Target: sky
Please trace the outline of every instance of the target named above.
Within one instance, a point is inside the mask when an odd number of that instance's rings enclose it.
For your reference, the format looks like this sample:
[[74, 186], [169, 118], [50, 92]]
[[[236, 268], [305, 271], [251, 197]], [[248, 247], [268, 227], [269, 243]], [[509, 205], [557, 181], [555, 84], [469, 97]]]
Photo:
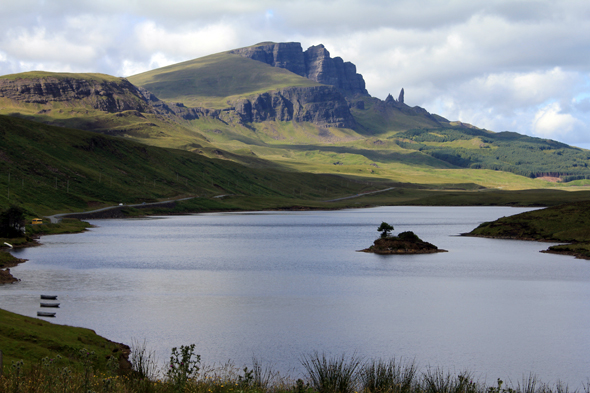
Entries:
[[303, 49], [323, 43], [333, 57], [339, 56], [355, 64], [371, 95], [384, 100], [390, 92], [395, 98], [404, 87], [406, 104], [420, 106], [432, 113], [494, 131], [513, 131], [537, 137], [552, 139], [590, 149], [590, 1], [583, 0], [217, 0], [0, 0], [0, 75], [36, 70], [63, 72], [98, 72], [118, 76], [127, 76], [163, 66], [265, 41], [302, 43]]

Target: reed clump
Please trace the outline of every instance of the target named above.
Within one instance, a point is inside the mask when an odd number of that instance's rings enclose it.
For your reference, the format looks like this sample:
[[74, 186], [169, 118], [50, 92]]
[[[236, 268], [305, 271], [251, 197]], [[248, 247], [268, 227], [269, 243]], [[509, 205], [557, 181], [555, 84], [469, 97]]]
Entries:
[[132, 368], [126, 371], [120, 368], [117, 360], [114, 356], [106, 363], [106, 367], [98, 368], [95, 354], [90, 351], [81, 352], [83, 368], [73, 368], [59, 356], [54, 359], [45, 358], [38, 364], [27, 365], [22, 361], [13, 361], [0, 378], [0, 392], [19, 393], [61, 392], [65, 393], [112, 392], [125, 392], [166, 393], [170, 392], [221, 393], [539, 393], [590, 393], [590, 379], [580, 388], [572, 390], [560, 381], [553, 385], [541, 382], [536, 376], [531, 375], [509, 386], [499, 379], [492, 385], [477, 380], [468, 372], [451, 373], [440, 368], [428, 368], [421, 370], [414, 361], [371, 359], [367, 360], [355, 355], [332, 356], [317, 352], [300, 357], [304, 372], [298, 379], [282, 375], [254, 359], [251, 367], [240, 368], [230, 363], [219, 366], [206, 366], [202, 364], [200, 356], [196, 354], [194, 345], [175, 347], [164, 369], [160, 366], [153, 352], [149, 351], [145, 343], [133, 342], [131, 354]]

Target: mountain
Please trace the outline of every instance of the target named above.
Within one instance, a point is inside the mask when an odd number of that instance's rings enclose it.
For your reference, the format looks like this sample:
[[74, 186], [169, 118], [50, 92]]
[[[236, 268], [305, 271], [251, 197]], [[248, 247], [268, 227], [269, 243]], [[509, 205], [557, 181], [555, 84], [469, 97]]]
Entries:
[[385, 100], [372, 97], [366, 89], [364, 79], [353, 64], [332, 56], [322, 44], [304, 50], [299, 43], [264, 43], [228, 51], [168, 66], [125, 78], [96, 74], [74, 74], [37, 72], [0, 76], [0, 113], [56, 125], [129, 138], [145, 144], [187, 150], [201, 155], [239, 162], [252, 168], [272, 168], [288, 171], [320, 173], [427, 184], [456, 183], [476, 183], [486, 187], [513, 189], [584, 185], [590, 176], [588, 151], [546, 139], [534, 138], [510, 132], [492, 132], [467, 124], [446, 119], [417, 106], [410, 106], [411, 94], [402, 88], [396, 99], [391, 93]]

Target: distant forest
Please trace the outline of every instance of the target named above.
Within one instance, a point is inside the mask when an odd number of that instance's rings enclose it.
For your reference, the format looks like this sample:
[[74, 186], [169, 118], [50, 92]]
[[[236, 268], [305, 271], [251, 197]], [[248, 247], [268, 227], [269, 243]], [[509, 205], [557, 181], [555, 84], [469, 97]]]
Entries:
[[[590, 178], [590, 169], [588, 163], [590, 152], [555, 141], [527, 136], [512, 132], [505, 132], [493, 133], [478, 129], [452, 128], [437, 128], [435, 129], [414, 129], [398, 133], [391, 137], [400, 147], [420, 151], [440, 160], [462, 168], [487, 169], [510, 172], [532, 178], [546, 176], [559, 177], [565, 182]], [[482, 142], [477, 147], [469, 148], [445, 145], [451, 142], [463, 140], [467, 141], [477, 138]]]

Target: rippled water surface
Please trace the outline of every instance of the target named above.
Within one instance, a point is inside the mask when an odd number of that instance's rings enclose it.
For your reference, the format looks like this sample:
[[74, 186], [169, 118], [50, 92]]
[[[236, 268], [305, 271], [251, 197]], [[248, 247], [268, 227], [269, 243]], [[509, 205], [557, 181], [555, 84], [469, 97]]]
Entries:
[[[111, 340], [130, 343], [132, 339], [145, 340], [163, 362], [173, 346], [194, 343], [206, 364], [234, 361], [237, 365], [250, 365], [253, 356], [295, 376], [301, 371], [300, 356], [316, 350], [338, 355], [355, 353], [368, 357], [415, 359], [422, 368], [441, 366], [451, 371], [468, 370], [492, 383], [499, 377], [516, 382], [533, 371], [545, 382], [566, 381], [576, 388], [590, 376], [590, 262], [538, 252], [550, 244], [542, 243], [457, 237], [481, 223], [525, 210], [501, 207], [385, 207], [368, 209], [321, 212], [270, 212], [213, 214], [129, 220], [92, 220], [97, 227], [86, 233], [43, 237], [43, 246], [17, 251], [15, 255], [30, 261], [11, 270], [22, 282], [0, 287], [1, 307], [25, 315], [36, 316], [40, 293], [58, 294], [61, 305], [54, 322], [91, 328]], [[395, 226], [395, 232], [411, 230], [449, 253], [405, 256], [381, 256], [354, 251], [369, 246], [379, 233], [375, 230], [383, 220]]]

